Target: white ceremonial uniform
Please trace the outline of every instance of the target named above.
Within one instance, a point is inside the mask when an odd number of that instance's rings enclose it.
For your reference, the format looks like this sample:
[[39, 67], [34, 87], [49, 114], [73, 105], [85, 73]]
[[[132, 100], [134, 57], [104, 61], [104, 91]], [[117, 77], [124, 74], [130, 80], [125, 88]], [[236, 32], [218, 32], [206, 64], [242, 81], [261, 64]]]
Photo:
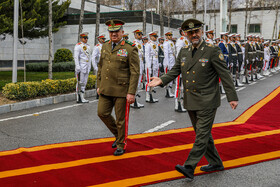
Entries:
[[165, 40], [163, 44], [164, 58], [163, 64], [164, 66], [165, 73], [167, 73], [167, 71], [171, 70], [175, 63], [175, 46], [172, 40]]
[[[159, 75], [159, 70], [158, 53], [158, 43], [151, 40], [145, 45], [145, 52], [146, 70], [146, 79], [148, 84], [150, 81], [150, 77], [154, 77], [152, 76], [158, 77]], [[149, 90], [149, 88], [146, 84], [146, 92], [150, 91]]]
[[100, 60], [102, 45], [104, 44], [99, 43], [93, 48], [92, 59], [92, 65], [95, 71], [97, 72], [98, 70], [98, 64]]
[[240, 71], [241, 69], [241, 74], [244, 74], [245, 69], [244, 64], [245, 66], [245, 46], [244, 48], [241, 44], [241, 47], [243, 55], [243, 62], [240, 68], [241, 68]]
[[264, 57], [263, 61], [264, 63], [263, 67], [264, 75], [268, 74], [266, 73], [268, 69], [270, 60], [270, 51], [269, 47], [264, 47]]
[[144, 67], [144, 51], [143, 44], [142, 40], [135, 39], [133, 42], [138, 49], [138, 53], [140, 61], [140, 72], [138, 84], [138, 88], [140, 88], [142, 78]]
[[214, 45], [214, 41], [212, 39], [208, 38], [205, 40], [208, 44], [209, 43]]
[[[179, 105], [181, 105], [181, 112], [185, 112], [187, 110], [183, 108], [182, 100], [180, 101], [181, 98], [177, 98], [183, 96], [183, 84], [181, 80], [182, 75], [181, 74], [176, 78], [175, 95], [174, 93], [175, 101], [175, 111], [179, 111], [178, 110]], [[187, 47], [189, 44], [189, 42], [186, 37], [182, 36], [181, 37], [177, 39], [176, 44], [176, 55], [177, 57], [181, 49]]]
[[[80, 73], [80, 77], [81, 91], [84, 93], [87, 82], [89, 73], [91, 69], [91, 57], [90, 48], [89, 44], [86, 44], [81, 42], [77, 44], [76, 45], [74, 49], [74, 53], [75, 69], [75, 73], [78, 74]], [[77, 85], [77, 89], [78, 87], [78, 82]]]

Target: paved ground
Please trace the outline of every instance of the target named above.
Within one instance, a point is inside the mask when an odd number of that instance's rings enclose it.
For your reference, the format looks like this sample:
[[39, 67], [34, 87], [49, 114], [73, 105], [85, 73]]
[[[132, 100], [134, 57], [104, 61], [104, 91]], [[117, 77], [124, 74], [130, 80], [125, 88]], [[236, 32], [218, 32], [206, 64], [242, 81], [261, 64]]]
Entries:
[[[108, 137], [112, 136], [108, 130], [97, 116], [97, 100], [90, 98], [90, 103], [86, 104], [77, 104], [74, 102], [68, 102], [15, 112], [0, 115], [0, 151], [15, 149], [19, 147], [29, 147], [46, 144], [81, 140]], [[155, 186], [249, 186], [280, 186], [280, 160], [276, 160], [254, 165], [196, 177], [194, 181], [190, 183], [183, 179], [152, 185]], [[174, 100], [164, 98], [164, 89], [158, 88], [155, 96], [160, 99], [159, 103], [153, 104], [145, 103], [145, 108], [139, 110], [131, 109], [129, 129], [129, 134], [135, 134], [144, 132], [159, 127], [158, 131], [181, 128], [191, 126], [189, 118], [186, 113], [178, 113], [174, 112]], [[264, 97], [280, 85], [280, 73], [259, 81], [254, 84], [238, 89], [239, 103], [237, 110], [232, 111], [224, 95], [222, 97], [222, 103], [217, 112], [215, 123], [231, 121], [240, 115], [249, 107]], [[140, 102], [144, 104], [144, 92], [141, 92]], [[169, 122], [168, 126], [161, 125]]]

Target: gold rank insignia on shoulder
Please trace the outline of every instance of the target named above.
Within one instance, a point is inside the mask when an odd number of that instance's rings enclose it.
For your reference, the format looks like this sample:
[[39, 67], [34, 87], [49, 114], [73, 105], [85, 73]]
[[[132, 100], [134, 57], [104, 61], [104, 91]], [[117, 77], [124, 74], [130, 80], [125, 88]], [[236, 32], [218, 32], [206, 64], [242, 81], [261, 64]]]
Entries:
[[182, 61], [181, 66], [184, 66], [184, 62], [183, 63]]
[[220, 60], [224, 60], [224, 56], [221, 52], [219, 55]]
[[85, 46], [83, 46], [83, 50], [87, 50], [87, 47]]

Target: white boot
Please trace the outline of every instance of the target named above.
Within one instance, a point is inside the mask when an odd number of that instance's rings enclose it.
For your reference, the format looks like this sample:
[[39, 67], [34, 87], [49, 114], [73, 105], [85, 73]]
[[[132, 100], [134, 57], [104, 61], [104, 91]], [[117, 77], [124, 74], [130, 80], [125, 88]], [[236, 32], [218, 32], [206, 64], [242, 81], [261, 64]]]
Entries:
[[82, 103], [80, 93], [76, 93], [77, 98], [76, 102], [78, 103]]
[[186, 109], [184, 109], [182, 103], [180, 99], [179, 98], [179, 102], [177, 98], [176, 97], [175, 102], [175, 111], [178, 112], [183, 113], [181, 112], [186, 112]]
[[236, 86], [239, 87], [243, 87], [245, 85], [241, 83], [240, 83], [239, 79], [236, 79]]
[[174, 96], [171, 92], [171, 88], [169, 87], [167, 88], [166, 89], [166, 93], [165, 97], [168, 98], [173, 98]]
[[144, 105], [137, 102], [137, 100], [135, 97], [135, 102], [133, 104], [129, 105], [133, 108], [139, 109], [144, 107]]
[[221, 94], [225, 94], [225, 91], [222, 84], [220, 84], [220, 90]]
[[82, 104], [83, 103], [88, 103], [89, 101], [88, 99], [87, 101], [84, 97], [84, 93], [82, 91], [80, 94]]

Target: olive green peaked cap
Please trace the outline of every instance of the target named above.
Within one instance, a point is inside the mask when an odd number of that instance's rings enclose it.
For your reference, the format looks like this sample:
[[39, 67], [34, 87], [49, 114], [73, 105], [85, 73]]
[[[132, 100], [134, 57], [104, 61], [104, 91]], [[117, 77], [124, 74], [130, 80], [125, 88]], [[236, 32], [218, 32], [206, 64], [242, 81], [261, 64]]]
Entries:
[[112, 19], [112, 20], [105, 21], [107, 22], [105, 23], [108, 27], [108, 31], [117, 31], [121, 29], [121, 28], [125, 23], [124, 21], [116, 19]]
[[196, 30], [202, 27], [204, 23], [196, 19], [192, 18], [190, 19], [186, 19], [188, 20], [184, 21], [181, 27], [182, 30], [185, 31], [189, 31]]

